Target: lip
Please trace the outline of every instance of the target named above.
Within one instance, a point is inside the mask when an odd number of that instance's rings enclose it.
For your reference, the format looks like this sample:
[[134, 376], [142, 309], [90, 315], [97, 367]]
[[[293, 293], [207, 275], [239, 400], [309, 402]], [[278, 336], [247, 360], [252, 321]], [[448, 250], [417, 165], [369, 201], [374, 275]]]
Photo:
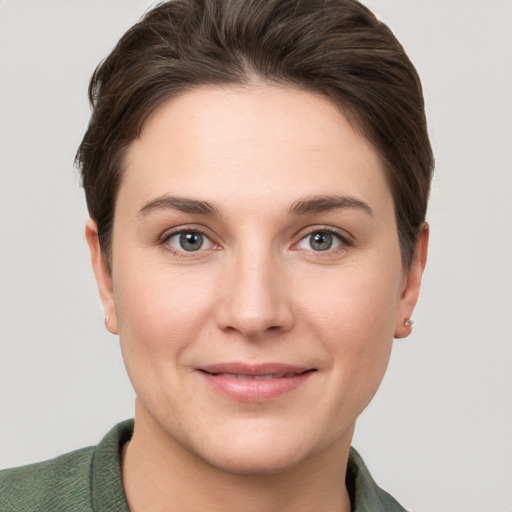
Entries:
[[238, 362], [207, 365], [196, 370], [215, 391], [241, 402], [262, 402], [267, 401], [291, 391], [299, 387], [317, 370], [309, 367], [277, 363], [267, 363], [254, 365]]

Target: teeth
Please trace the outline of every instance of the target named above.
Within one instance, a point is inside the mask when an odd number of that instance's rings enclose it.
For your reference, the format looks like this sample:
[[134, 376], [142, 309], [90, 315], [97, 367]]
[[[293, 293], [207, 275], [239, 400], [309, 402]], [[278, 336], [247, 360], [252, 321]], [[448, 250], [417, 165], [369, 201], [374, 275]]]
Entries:
[[239, 380], [252, 380], [253, 378], [253, 376], [247, 375], [238, 374], [234, 374], [232, 378], [235, 378]]
[[270, 380], [274, 378], [278, 378], [273, 374], [269, 374], [271, 375], [267, 375], [253, 376], [254, 380]]
[[246, 380], [268, 380], [295, 376], [297, 374], [293, 372], [288, 373], [279, 373], [263, 375], [246, 375], [242, 374], [222, 373], [218, 373], [214, 375], [221, 376], [233, 379]]

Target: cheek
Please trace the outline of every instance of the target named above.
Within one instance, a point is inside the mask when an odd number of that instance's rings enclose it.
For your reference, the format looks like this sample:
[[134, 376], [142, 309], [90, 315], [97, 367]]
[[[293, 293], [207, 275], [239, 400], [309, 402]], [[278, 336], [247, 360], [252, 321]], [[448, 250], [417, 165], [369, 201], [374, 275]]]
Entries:
[[[325, 279], [323, 286], [317, 286], [314, 293], [308, 293], [303, 303], [309, 303], [309, 318], [319, 337], [324, 340], [324, 344], [335, 372], [333, 374], [337, 382], [332, 385], [347, 387], [355, 394], [360, 394], [363, 402], [369, 400], [379, 385], [388, 363], [393, 339], [400, 271], [387, 273], [380, 270], [371, 271], [367, 269], [347, 268], [335, 275]], [[323, 284], [317, 278], [317, 285]]]
[[157, 367], [168, 361], [178, 363], [180, 356], [204, 328], [210, 317], [215, 287], [207, 276], [174, 271], [167, 269], [160, 270], [123, 272], [123, 280], [114, 280], [116, 307], [118, 318], [120, 339], [128, 371], [133, 372], [135, 368], [149, 365]]
[[308, 281], [302, 284], [303, 303], [310, 312], [327, 328], [331, 328], [333, 332], [351, 332], [357, 338], [363, 338], [368, 337], [368, 342], [375, 336], [381, 335], [381, 339], [388, 334], [391, 338], [394, 331], [394, 316], [398, 300], [399, 288], [399, 270], [387, 272], [377, 266], [374, 271], [367, 268], [357, 268], [353, 266], [334, 273], [330, 273], [323, 276], [316, 274], [313, 288]]

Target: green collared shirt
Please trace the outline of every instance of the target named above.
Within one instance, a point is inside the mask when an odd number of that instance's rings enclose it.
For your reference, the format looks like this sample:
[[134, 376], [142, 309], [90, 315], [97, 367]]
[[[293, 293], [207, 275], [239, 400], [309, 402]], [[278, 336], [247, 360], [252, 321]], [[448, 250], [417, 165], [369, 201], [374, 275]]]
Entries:
[[[121, 446], [131, 438], [133, 431], [133, 419], [115, 426], [103, 439], [97, 447], [86, 448], [66, 454], [52, 460], [23, 467], [0, 471], [0, 512], [129, 512], [125, 497], [121, 479], [120, 456]], [[377, 486], [360, 456], [355, 450], [351, 449], [347, 471], [346, 483], [352, 504], [352, 512], [401, 512], [405, 510], [395, 499]]]

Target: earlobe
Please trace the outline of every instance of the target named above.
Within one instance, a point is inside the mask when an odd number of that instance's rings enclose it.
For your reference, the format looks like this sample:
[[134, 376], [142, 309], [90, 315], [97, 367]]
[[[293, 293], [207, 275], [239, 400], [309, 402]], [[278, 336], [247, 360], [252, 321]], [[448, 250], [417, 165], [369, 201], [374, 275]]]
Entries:
[[85, 233], [86, 238], [89, 248], [91, 257], [91, 261], [103, 307], [105, 316], [105, 327], [113, 334], [118, 334], [118, 328], [113, 289], [112, 275], [107, 266], [104, 259], [99, 242], [98, 232], [96, 223], [91, 218], [86, 222]]
[[410, 266], [405, 275], [405, 284], [398, 302], [395, 323], [395, 338], [403, 338], [408, 336], [412, 332], [413, 324], [412, 315], [418, 299], [421, 283], [422, 276], [424, 271], [427, 259], [429, 235], [429, 227], [427, 223], [424, 223], [421, 228], [416, 240], [414, 255]]

